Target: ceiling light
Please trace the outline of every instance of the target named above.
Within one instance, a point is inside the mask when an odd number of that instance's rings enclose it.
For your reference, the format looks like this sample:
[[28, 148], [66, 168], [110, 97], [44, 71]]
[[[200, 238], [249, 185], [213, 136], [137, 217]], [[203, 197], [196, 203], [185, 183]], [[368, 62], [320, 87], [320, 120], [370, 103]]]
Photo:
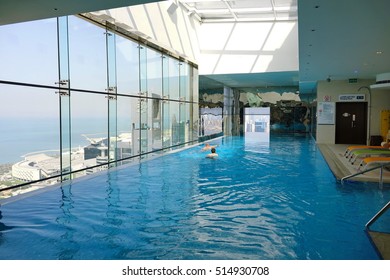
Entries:
[[383, 52], [381, 51], [376, 51], [376, 54], [379, 55], [383, 54]]

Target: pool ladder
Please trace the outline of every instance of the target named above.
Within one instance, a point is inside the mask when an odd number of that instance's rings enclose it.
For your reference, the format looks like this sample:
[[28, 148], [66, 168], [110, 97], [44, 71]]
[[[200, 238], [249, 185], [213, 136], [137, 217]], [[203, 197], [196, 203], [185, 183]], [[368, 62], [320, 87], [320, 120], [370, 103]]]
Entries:
[[389, 166], [390, 166], [390, 163], [385, 163], [387, 164], [382, 164], [375, 167], [370, 168], [344, 177], [341, 179], [341, 183], [343, 184], [345, 180], [349, 179], [356, 176], [361, 175], [367, 172], [378, 169], [380, 168], [379, 181], [379, 186], [382, 187], [383, 187], [383, 168]]
[[389, 260], [390, 258], [390, 233], [386, 232], [374, 231], [370, 229], [371, 225], [379, 219], [384, 213], [390, 209], [390, 200], [377, 214], [376, 213], [365, 226], [365, 230], [369, 236], [372, 242], [383, 259], [385, 259]]
[[[378, 213], [373, 216], [365, 226], [365, 230], [369, 237], [372, 243], [375, 247], [378, 253], [382, 259], [390, 260], [390, 232], [384, 232], [371, 230], [371, 225], [379, 219], [384, 213], [390, 209], [390, 200]], [[381, 189], [383, 186], [383, 168], [390, 165], [390, 163], [386, 163], [372, 168], [361, 171], [351, 175], [346, 176], [341, 179], [341, 183], [343, 184], [345, 180], [365, 173], [370, 171], [375, 170], [380, 168], [379, 181], [379, 185]]]

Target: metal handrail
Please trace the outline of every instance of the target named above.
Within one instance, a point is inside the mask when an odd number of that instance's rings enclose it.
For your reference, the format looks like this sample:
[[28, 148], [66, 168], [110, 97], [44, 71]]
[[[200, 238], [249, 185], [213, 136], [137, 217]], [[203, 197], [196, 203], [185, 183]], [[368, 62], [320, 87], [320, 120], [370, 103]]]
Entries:
[[383, 168], [387, 166], [390, 166], [390, 163], [385, 163], [387, 164], [382, 164], [375, 167], [370, 168], [356, 173], [354, 174], [349, 175], [342, 178], [341, 181], [342, 184], [345, 182], [343, 181], [351, 178], [365, 173], [370, 171], [375, 170], [380, 168], [379, 182], [380, 186], [383, 186]]
[[374, 215], [374, 217], [369, 220], [365, 226], [367, 230], [368, 229], [371, 225], [373, 223], [384, 213], [389, 209], [390, 209], [390, 200], [378, 213]]

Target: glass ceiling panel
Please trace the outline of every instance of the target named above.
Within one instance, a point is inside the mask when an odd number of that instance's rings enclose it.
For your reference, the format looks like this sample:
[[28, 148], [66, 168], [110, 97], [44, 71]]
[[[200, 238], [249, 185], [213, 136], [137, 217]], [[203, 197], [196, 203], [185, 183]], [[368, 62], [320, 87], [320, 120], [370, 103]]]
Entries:
[[271, 0], [242, 0], [236, 1], [238, 0], [234, 1], [227, 1], [233, 9], [238, 9], [245, 8], [243, 9], [254, 8], [271, 8], [272, 10], [272, 5]]
[[260, 13], [236, 13], [236, 16], [240, 19], [251, 19], [268, 20], [272, 20], [275, 18], [275, 14], [272, 12], [270, 13], [262, 13], [260, 17], [259, 14]]
[[179, 0], [190, 12], [194, 13], [203, 21], [211, 21], [221, 19], [233, 21], [247, 20], [260, 21], [297, 20], [297, 0]]
[[225, 9], [227, 8], [226, 4], [221, 1], [203, 1], [199, 2], [193, 2], [191, 3], [187, 2], [187, 5], [193, 8], [200, 10], [219, 9]]
[[297, 0], [274, 0], [275, 7], [295, 7], [296, 9], [297, 5]]

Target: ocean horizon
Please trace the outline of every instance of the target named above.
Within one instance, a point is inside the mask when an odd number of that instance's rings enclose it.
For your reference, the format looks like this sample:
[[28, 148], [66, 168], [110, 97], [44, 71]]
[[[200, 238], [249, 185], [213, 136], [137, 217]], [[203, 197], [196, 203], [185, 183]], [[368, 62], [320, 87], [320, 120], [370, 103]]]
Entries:
[[[43, 119], [2, 119], [0, 122], [0, 164], [15, 163], [22, 160], [24, 155], [37, 152], [51, 150], [60, 150], [60, 124], [58, 119], [48, 118]], [[72, 123], [72, 135], [71, 139], [73, 148], [88, 146], [89, 142], [82, 134], [92, 137], [100, 137], [107, 136], [107, 119], [84, 119], [74, 119]]]

